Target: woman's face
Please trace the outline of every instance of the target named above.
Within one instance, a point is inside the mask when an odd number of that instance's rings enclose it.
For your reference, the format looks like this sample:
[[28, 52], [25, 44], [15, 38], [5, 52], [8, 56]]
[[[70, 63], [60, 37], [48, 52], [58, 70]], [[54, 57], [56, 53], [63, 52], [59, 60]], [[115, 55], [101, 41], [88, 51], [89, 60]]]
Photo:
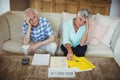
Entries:
[[76, 22], [76, 26], [79, 27], [83, 25], [83, 23], [84, 25], [86, 20], [85, 17], [82, 16], [82, 17], [77, 16]]

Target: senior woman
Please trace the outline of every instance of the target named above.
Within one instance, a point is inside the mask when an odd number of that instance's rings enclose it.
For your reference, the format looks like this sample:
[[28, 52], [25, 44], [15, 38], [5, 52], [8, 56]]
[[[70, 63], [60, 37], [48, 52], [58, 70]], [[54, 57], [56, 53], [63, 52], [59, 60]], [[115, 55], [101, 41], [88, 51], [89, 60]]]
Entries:
[[62, 43], [61, 48], [64, 53], [64, 56], [68, 56], [67, 57], [68, 60], [72, 60], [73, 59], [73, 55], [75, 55], [79, 57], [84, 56], [87, 49], [87, 44], [86, 46], [88, 31], [89, 27], [88, 23], [88, 19], [91, 15], [91, 12], [87, 9], [81, 9], [78, 13], [76, 17], [76, 18], [70, 20], [63, 25], [63, 39]]

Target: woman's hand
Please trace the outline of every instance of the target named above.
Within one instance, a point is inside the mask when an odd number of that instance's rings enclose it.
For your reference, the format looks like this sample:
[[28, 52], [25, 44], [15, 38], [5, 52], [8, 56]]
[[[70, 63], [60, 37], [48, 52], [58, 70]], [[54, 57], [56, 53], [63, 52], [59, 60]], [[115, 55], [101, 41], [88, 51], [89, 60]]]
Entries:
[[89, 28], [89, 23], [88, 18], [85, 18], [86, 26], [86, 30], [83, 37], [80, 42], [80, 45], [83, 46], [84, 46], [87, 41], [87, 39]]
[[67, 58], [68, 60], [72, 60], [73, 58], [73, 52], [71, 48], [71, 44], [67, 43], [68, 44], [65, 44], [66, 49], [67, 48], [68, 53], [67, 54]]
[[73, 53], [68, 53], [67, 56], [67, 60], [73, 60]]
[[89, 23], [88, 18], [85, 19], [86, 25], [86, 29], [89, 30]]

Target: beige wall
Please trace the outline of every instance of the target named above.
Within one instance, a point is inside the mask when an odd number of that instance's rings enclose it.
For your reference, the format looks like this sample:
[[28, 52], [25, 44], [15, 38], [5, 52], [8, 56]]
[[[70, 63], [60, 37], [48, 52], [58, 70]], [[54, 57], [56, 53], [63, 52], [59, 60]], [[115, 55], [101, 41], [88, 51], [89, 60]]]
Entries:
[[29, 7], [29, 0], [10, 0], [10, 10], [13, 11], [23, 11], [27, 8]]

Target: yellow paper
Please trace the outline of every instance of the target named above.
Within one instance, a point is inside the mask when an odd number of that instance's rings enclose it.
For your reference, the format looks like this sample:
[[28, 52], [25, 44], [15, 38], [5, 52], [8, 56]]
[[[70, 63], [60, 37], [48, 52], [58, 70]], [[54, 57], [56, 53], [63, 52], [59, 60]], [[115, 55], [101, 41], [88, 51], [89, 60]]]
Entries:
[[84, 57], [76, 57], [75, 54], [73, 60], [67, 60], [67, 63], [70, 68], [75, 68], [76, 67], [80, 69], [81, 70], [85, 70], [95, 68], [95, 65], [94, 65], [90, 62]]

